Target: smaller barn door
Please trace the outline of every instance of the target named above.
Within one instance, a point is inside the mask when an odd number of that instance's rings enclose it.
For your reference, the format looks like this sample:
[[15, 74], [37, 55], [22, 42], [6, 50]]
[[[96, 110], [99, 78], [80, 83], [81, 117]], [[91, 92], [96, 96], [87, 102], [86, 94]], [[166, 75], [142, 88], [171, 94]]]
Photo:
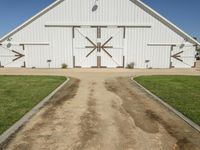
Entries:
[[17, 45], [7, 44], [5, 45], [1, 45], [0, 48], [0, 67], [26, 67], [25, 60], [24, 55], [25, 57], [24, 50], [24, 45]]
[[195, 59], [195, 53], [196, 47], [192, 45], [187, 45], [183, 46], [174, 46], [172, 47], [171, 56], [171, 67], [179, 68], [183, 68], [194, 67], [194, 64], [196, 60]]
[[123, 68], [124, 66], [124, 41], [123, 36], [124, 32], [123, 28], [114, 28], [107, 27], [109, 28], [102, 28], [101, 31], [101, 51], [100, 55], [101, 57], [101, 66], [105, 66], [109, 68]]
[[74, 67], [82, 67], [87, 68], [96, 67], [97, 65], [97, 59], [96, 38], [96, 30], [95, 28], [85, 27], [77, 28], [79, 27], [75, 28], [74, 29], [74, 39], [73, 44], [74, 50], [73, 48], [74, 56]]

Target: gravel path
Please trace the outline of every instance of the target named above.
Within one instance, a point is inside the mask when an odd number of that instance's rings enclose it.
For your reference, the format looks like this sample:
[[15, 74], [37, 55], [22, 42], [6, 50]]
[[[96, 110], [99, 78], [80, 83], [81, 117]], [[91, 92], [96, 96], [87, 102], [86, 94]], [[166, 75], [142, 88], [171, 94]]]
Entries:
[[192, 74], [199, 75], [199, 72], [192, 70], [137, 70], [133, 71], [127, 70], [70, 70], [66, 71], [60, 70], [24, 70], [0, 69], [0, 74], [36, 74], [41, 75], [45, 74], [54, 75], [64, 75], [72, 77], [69, 83], [60, 90], [43, 109], [42, 109], [22, 128], [16, 134], [5, 149], [18, 150], [38, 150], [42, 149], [70, 150], [130, 150], [134, 149], [141, 150], [161, 150], [159, 149], [167, 150], [171, 149], [184, 150], [195, 150], [200, 149], [200, 134], [175, 115], [167, 110], [134, 84], [130, 81], [128, 77], [143, 74]]

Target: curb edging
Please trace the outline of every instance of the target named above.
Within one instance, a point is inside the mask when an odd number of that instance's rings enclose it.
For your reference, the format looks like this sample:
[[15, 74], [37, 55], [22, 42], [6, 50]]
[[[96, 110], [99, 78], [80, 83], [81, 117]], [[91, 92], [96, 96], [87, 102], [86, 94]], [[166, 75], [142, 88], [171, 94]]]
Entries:
[[12, 135], [16, 133], [19, 128], [21, 127], [34, 115], [51, 99], [54, 94], [60, 90], [63, 86], [69, 82], [70, 78], [67, 78], [67, 80], [59, 86], [52, 92], [41, 101], [28, 112], [20, 119], [4, 132], [0, 135], [0, 148], [1, 150], [1, 146], [4, 145], [4, 144]]
[[175, 109], [171, 106], [162, 100], [162, 99], [155, 95], [147, 89], [141, 85], [141, 84], [136, 81], [135, 81], [133, 77], [131, 77], [130, 80], [136, 84], [143, 90], [150, 95], [161, 104], [166, 108], [175, 114], [180, 118], [182, 119], [193, 128], [197, 130], [199, 133], [200, 131], [200, 126], [195, 123], [187, 117], [180, 112]]

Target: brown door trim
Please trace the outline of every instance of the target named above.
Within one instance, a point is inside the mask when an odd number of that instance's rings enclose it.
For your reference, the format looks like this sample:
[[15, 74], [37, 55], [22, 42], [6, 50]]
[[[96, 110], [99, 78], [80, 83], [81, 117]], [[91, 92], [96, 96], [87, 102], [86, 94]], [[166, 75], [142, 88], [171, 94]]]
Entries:
[[73, 68], [75, 68], [75, 56], [73, 56]]
[[194, 66], [192, 66], [192, 68], [196, 68], [196, 62], [194, 62]]
[[73, 68], [83, 68], [80, 66], [76, 66], [75, 63], [75, 56], [73, 56]]
[[118, 26], [118, 28], [122, 28], [123, 30], [123, 37], [125, 40], [126, 36], [126, 26]]
[[125, 68], [125, 56], [123, 56], [122, 60], [123, 58], [122, 66], [118, 66], [115, 68]]
[[5, 67], [1, 65], [1, 60], [0, 62], [0, 68], [4, 68]]
[[26, 68], [26, 62], [24, 60], [23, 64], [24, 65], [20, 67], [25, 68]]
[[125, 68], [125, 56], [123, 56], [123, 68]]
[[100, 68], [101, 68], [101, 56], [97, 56], [97, 67]]
[[73, 40], [75, 37], [75, 28], [80, 28], [80, 26], [72, 26], [72, 36]]

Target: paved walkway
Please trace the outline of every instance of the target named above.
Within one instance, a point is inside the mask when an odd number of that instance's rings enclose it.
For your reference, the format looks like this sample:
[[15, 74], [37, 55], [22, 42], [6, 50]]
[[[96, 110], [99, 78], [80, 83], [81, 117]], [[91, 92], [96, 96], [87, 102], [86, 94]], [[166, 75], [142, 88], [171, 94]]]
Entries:
[[57, 69], [53, 70], [38, 69], [34, 70], [30, 69], [0, 69], [0, 74], [10, 74], [19, 75], [23, 74], [32, 75], [63, 75], [72, 77], [70, 82], [65, 86], [52, 98], [50, 103], [36, 114], [16, 135], [10, 142], [6, 149], [19, 150], [37, 150], [41, 149], [76, 150], [130, 150], [134, 149], [141, 150], [156, 150], [183, 149], [190, 150], [200, 149], [200, 134], [179, 118], [159, 104], [143, 91], [138, 88], [134, 83], [131, 83], [128, 77], [140, 75], [161, 74], [181, 74], [200, 75], [200, 72], [193, 70], [174, 69], [168, 70], [146, 70], [106, 69], [77, 69], [61, 70]]

